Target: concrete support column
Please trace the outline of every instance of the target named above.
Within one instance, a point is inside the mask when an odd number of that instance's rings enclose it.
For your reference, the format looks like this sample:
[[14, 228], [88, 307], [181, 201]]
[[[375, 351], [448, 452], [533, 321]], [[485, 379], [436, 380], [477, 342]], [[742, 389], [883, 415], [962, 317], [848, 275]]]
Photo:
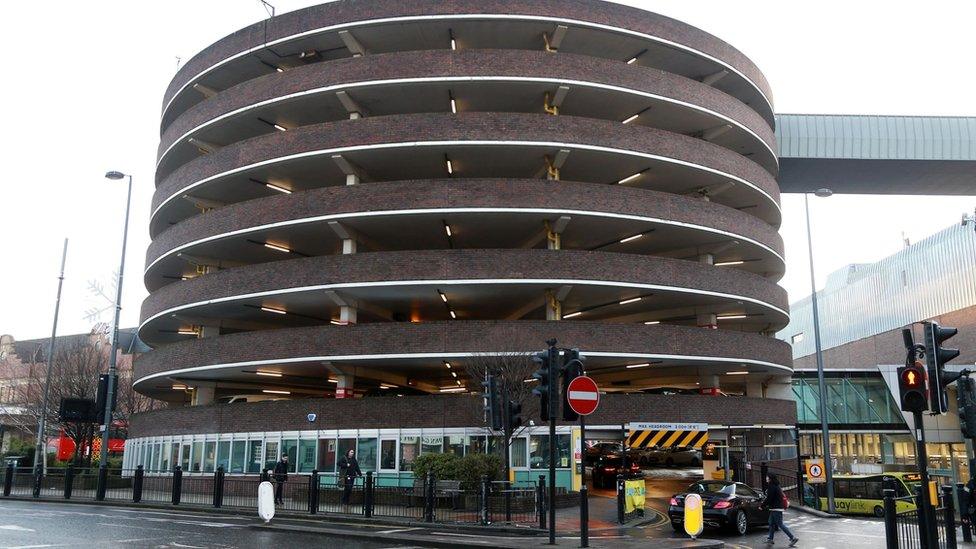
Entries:
[[696, 317], [697, 326], [701, 328], [717, 329], [717, 316], [713, 313], [698, 313]]
[[704, 254], [699, 254], [698, 259], [699, 263], [709, 265], [714, 265], [714, 255], [709, 253], [702, 253]]
[[346, 255], [349, 254], [355, 254], [357, 251], [357, 242], [354, 238], [342, 239], [342, 254]]
[[338, 381], [336, 391], [336, 398], [354, 398], [354, 393], [353, 389], [354, 385], [354, 376], [350, 374], [343, 374], [335, 376]]
[[746, 380], [746, 390], [745, 392], [747, 397], [763, 398], [764, 396], [763, 384], [761, 380], [757, 379], [750, 379], [752, 378]]
[[546, 290], [546, 320], [561, 320], [562, 316], [561, 301], [557, 299], [557, 296], [550, 290]]
[[202, 382], [194, 386], [192, 393], [191, 406], [203, 406], [213, 404], [215, 399], [215, 383]]
[[340, 324], [349, 325], [355, 325], [357, 322], [357, 308], [351, 306], [345, 305], [340, 307], [340, 315], [339, 320]]
[[220, 330], [219, 326], [201, 326], [199, 333], [199, 338], [206, 338], [215, 337], [220, 335]]
[[765, 398], [779, 399], [784, 400], [793, 400], [792, 381], [791, 376], [778, 376], [766, 383]]
[[712, 374], [700, 374], [699, 379], [699, 393], [703, 395], [715, 396], [719, 396], [720, 384], [718, 375]]

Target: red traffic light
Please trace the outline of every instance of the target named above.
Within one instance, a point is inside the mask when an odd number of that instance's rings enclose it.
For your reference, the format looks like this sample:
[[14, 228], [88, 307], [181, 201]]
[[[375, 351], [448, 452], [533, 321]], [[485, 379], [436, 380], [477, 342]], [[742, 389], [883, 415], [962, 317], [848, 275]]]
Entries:
[[924, 376], [922, 369], [915, 367], [906, 367], [901, 373], [902, 382], [904, 387], [909, 388], [918, 388], [924, 386]]

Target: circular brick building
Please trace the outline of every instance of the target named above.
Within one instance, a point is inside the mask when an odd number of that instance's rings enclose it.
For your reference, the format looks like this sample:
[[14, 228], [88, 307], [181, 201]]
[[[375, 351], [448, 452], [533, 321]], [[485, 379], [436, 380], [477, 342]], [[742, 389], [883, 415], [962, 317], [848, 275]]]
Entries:
[[[756, 66], [731, 46], [698, 29], [662, 16], [614, 4], [591, 1], [404, 1], [337, 1], [278, 16], [231, 34], [195, 56], [177, 73], [165, 94], [144, 282], [151, 293], [142, 306], [140, 337], [155, 349], [135, 362], [135, 389], [160, 400], [195, 405], [247, 400], [240, 409], [270, 414], [297, 405], [256, 399], [315, 399], [306, 405], [325, 414], [351, 396], [363, 401], [401, 394], [418, 408], [482, 388], [464, 369], [471, 357], [540, 350], [548, 337], [583, 350], [590, 375], [611, 392], [634, 393], [668, 387], [703, 393], [702, 402], [721, 392], [752, 398], [789, 395], [790, 347], [771, 336], [788, 322], [786, 293], [776, 283], [784, 271], [771, 92]], [[195, 431], [192, 410], [138, 415], [133, 436], [267, 430], [268, 426], [213, 427], [213, 410]], [[383, 417], [361, 421], [383, 428]], [[181, 414], [178, 428], [164, 414]], [[301, 429], [302, 418], [281, 429]]]

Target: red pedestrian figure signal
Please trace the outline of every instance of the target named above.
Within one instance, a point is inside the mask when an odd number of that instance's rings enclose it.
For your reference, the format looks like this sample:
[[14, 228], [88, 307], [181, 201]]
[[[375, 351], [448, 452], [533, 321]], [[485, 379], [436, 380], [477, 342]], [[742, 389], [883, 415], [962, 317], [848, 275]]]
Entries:
[[924, 367], [920, 364], [909, 365], [898, 368], [898, 376], [901, 410], [909, 412], [921, 412], [929, 409], [929, 402], [927, 397], [925, 371]]
[[903, 374], [904, 382], [906, 386], [911, 387], [917, 387], [920, 381], [918, 372], [914, 369], [907, 369]]

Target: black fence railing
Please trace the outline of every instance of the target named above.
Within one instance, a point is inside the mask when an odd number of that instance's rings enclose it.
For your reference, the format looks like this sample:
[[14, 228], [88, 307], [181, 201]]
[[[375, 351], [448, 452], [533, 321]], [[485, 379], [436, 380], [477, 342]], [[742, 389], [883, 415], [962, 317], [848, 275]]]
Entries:
[[138, 503], [221, 508], [258, 509], [258, 487], [264, 481], [272, 482], [278, 511], [311, 515], [325, 513], [408, 519], [416, 521], [483, 524], [504, 523], [542, 527], [545, 508], [544, 492], [536, 482], [499, 482], [483, 479], [477, 488], [463, 487], [460, 481], [439, 481], [430, 476], [414, 480], [412, 485], [403, 486], [399, 479], [379, 479], [371, 472], [348, 483], [338, 483], [332, 475], [321, 475], [314, 471], [309, 475], [290, 475], [280, 480], [267, 475], [226, 475], [221, 467], [211, 474], [184, 474], [179, 467], [169, 471], [147, 471], [140, 466], [134, 470], [109, 470], [104, 483], [104, 497], [99, 497], [99, 470], [67, 468], [49, 468], [44, 474], [36, 475], [32, 469], [10, 466], [0, 469], [0, 484], [3, 496], [63, 499], [129, 501]]
[[918, 487], [915, 495], [896, 498], [894, 489], [887, 489], [883, 491], [886, 549], [957, 549], [957, 528], [953, 489], [949, 486], [943, 486], [935, 506], [927, 506], [924, 501], [930, 497]]

